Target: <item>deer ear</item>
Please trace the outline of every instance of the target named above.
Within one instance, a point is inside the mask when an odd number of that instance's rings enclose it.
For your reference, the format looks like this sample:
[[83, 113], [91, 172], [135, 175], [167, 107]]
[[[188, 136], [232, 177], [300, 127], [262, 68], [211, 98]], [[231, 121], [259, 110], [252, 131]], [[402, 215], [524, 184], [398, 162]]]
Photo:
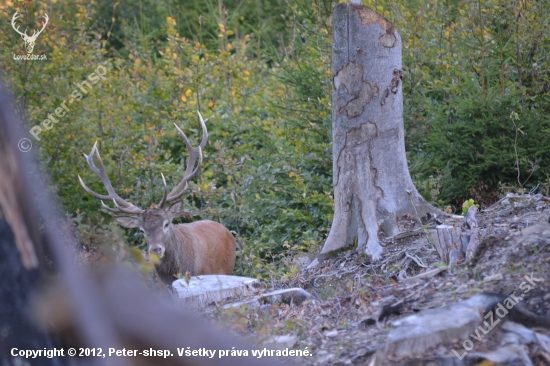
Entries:
[[121, 226], [125, 228], [134, 228], [139, 227], [139, 217], [135, 216], [114, 216], [114, 220]]
[[183, 200], [181, 200], [173, 204], [169, 207], [167, 211], [173, 219], [174, 218], [182, 215], [183, 204]]

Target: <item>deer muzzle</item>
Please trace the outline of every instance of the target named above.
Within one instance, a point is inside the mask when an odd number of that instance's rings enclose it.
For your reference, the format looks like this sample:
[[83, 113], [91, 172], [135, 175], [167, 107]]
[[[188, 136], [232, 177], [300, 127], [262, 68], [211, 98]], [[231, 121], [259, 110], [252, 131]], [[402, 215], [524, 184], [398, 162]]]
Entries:
[[155, 254], [160, 258], [162, 258], [164, 256], [165, 252], [165, 250], [163, 246], [159, 245], [152, 245], [154, 246], [150, 246], [148, 249], [149, 254]]

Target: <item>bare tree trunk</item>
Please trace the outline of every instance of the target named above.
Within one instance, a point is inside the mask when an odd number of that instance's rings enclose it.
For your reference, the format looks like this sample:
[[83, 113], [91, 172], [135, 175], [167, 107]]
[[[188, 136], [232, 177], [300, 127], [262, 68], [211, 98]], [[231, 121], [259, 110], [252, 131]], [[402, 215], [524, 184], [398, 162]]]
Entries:
[[409, 174], [406, 158], [404, 141], [401, 39], [394, 26], [381, 15], [364, 6], [348, 3], [340, 3], [334, 8], [333, 15], [334, 32], [333, 40], [333, 177], [335, 204], [335, 214], [330, 233], [321, 253], [332, 251], [350, 244], [357, 238], [359, 250], [365, 252], [377, 260], [382, 252], [377, 235], [380, 228], [388, 237], [398, 233], [396, 218], [406, 214], [412, 214], [418, 217], [428, 212], [440, 212], [425, 201], [415, 188]]

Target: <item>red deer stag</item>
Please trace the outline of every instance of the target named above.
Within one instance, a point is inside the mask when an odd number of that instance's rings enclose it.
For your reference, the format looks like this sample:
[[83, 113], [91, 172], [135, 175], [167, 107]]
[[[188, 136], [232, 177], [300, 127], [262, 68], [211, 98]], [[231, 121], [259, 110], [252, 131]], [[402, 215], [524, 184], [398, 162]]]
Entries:
[[[161, 260], [155, 267], [159, 277], [165, 284], [169, 285], [176, 279], [178, 274], [184, 275], [188, 272], [192, 275], [217, 274], [231, 274], [234, 268], [236, 257], [236, 250], [235, 241], [231, 233], [222, 225], [214, 221], [204, 220], [186, 224], [173, 225], [171, 221], [182, 213], [183, 201], [179, 199], [184, 193], [190, 180], [197, 175], [202, 164], [202, 150], [205, 146], [208, 138], [207, 128], [199, 112], [199, 118], [203, 132], [203, 138], [198, 148], [193, 148], [184, 132], [174, 123], [177, 130], [189, 151], [189, 159], [183, 179], [168, 194], [165, 177], [161, 174], [164, 187], [164, 194], [160, 204], [156, 207], [144, 210], [123, 199], [116, 194], [106, 174], [96, 143], [93, 147], [90, 154], [85, 156], [90, 167], [94, 173], [98, 175], [107, 190], [107, 195], [99, 194], [89, 189], [78, 175], [80, 183], [87, 192], [101, 200], [103, 206], [111, 212], [125, 214], [129, 216], [114, 216], [115, 221], [120, 225], [126, 228], [139, 228], [146, 238], [149, 253], [156, 253]], [[109, 200], [113, 202], [115, 207], [108, 207], [103, 200]], [[99, 169], [94, 163], [94, 155], [99, 163]], [[198, 165], [194, 168], [198, 158]]]

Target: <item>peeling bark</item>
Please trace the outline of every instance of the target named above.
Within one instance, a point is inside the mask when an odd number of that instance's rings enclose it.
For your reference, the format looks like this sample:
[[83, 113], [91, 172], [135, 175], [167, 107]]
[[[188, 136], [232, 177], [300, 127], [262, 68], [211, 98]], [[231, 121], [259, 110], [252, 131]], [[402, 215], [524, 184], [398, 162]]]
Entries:
[[334, 8], [333, 15], [334, 28], [333, 45], [333, 177], [335, 204], [335, 215], [329, 235], [321, 253], [339, 249], [358, 240], [358, 249], [378, 260], [383, 250], [378, 241], [379, 229], [389, 237], [398, 233], [396, 218], [406, 214], [421, 215], [440, 212], [424, 200], [416, 190], [410, 177], [406, 160], [404, 140], [401, 50], [401, 39], [393, 25], [381, 15], [364, 6], [348, 3], [340, 3]]
[[385, 19], [382, 15], [367, 7], [359, 5], [360, 6], [353, 6], [353, 9], [348, 9], [355, 12], [359, 15], [362, 25], [367, 26], [376, 23], [378, 23], [382, 29], [388, 33], [394, 33], [394, 27], [392, 23]]
[[363, 69], [362, 65], [357, 65], [353, 62], [351, 62], [336, 74], [333, 81], [334, 87], [338, 92], [339, 97], [336, 101], [340, 114], [345, 113], [348, 118], [355, 118], [363, 114], [364, 106], [370, 102], [374, 96], [378, 94], [378, 85], [372, 86], [368, 81], [363, 79]]
[[395, 46], [396, 40], [397, 42], [395, 35], [390, 33], [387, 33], [380, 36], [379, 40], [379, 44], [387, 48], [391, 48]]

